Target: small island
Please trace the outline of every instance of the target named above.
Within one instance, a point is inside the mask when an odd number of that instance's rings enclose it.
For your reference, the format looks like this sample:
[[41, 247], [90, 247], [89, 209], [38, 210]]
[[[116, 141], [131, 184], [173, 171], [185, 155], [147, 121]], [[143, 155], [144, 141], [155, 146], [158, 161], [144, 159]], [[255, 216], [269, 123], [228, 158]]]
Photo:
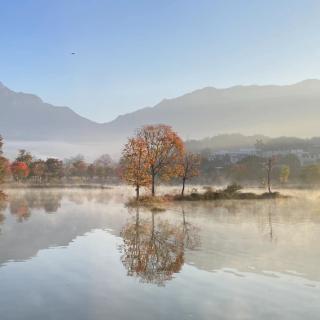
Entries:
[[232, 184], [227, 186], [226, 188], [214, 190], [214, 189], [210, 187], [205, 187], [205, 192], [200, 192], [194, 191], [189, 194], [183, 195], [179, 194], [175, 195], [166, 194], [161, 196], [149, 196], [151, 195], [140, 196], [137, 200], [137, 198], [130, 199], [127, 203], [127, 207], [146, 207], [154, 211], [161, 211], [165, 210], [165, 205], [173, 202], [182, 201], [204, 201], [239, 200], [254, 200], [277, 199], [287, 199], [291, 197], [277, 192], [266, 192], [262, 193], [248, 192], [241, 192], [242, 187], [236, 184]]

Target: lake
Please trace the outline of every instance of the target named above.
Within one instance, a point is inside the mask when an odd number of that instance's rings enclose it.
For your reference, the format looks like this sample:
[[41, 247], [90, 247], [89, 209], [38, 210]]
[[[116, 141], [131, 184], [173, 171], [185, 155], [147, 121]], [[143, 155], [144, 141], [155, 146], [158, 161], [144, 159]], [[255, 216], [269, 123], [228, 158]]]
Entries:
[[155, 212], [145, 209], [128, 209], [125, 205], [125, 192], [120, 190], [7, 190], [8, 202], [0, 208], [0, 310], [1, 320], [86, 319], [274, 319], [320, 319], [320, 196], [306, 197], [302, 194], [296, 198], [280, 200], [201, 202], [172, 204], [166, 212]]

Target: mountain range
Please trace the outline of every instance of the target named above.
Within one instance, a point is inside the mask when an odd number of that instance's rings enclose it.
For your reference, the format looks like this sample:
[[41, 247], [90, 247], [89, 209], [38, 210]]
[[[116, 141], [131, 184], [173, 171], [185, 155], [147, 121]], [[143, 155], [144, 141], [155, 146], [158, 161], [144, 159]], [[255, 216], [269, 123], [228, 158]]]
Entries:
[[199, 139], [220, 134], [237, 133], [248, 135], [260, 134], [272, 137], [281, 136], [291, 136], [306, 137], [319, 136], [320, 102], [320, 80], [306, 80], [295, 84], [280, 86], [273, 85], [259, 86], [255, 85], [243, 86], [236, 86], [224, 89], [209, 87], [194, 91], [173, 99], [165, 99], [153, 107], [148, 107], [120, 116], [108, 123], [98, 123], [82, 117], [67, 107], [58, 107], [44, 102], [36, 95], [12, 91], [0, 83], [0, 132], [6, 142], [6, 151], [10, 153], [19, 148], [26, 148], [40, 156], [67, 156], [78, 153], [93, 156], [103, 153], [119, 154], [122, 145], [128, 136], [132, 135], [135, 129], [145, 124], [165, 123], [172, 126], [181, 136], [184, 140], [191, 139]]

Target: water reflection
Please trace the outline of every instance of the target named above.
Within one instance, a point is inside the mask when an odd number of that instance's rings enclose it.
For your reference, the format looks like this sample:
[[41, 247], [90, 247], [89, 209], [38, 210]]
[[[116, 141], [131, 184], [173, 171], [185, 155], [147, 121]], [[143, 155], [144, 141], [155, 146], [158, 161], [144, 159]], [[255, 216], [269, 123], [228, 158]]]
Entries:
[[163, 285], [183, 269], [184, 264], [191, 265], [199, 269], [211, 272], [227, 269], [232, 269], [244, 273], [266, 274], [264, 272], [285, 273], [291, 269], [306, 279], [320, 281], [318, 246], [320, 239], [320, 211], [319, 201], [302, 201], [298, 199], [285, 201], [245, 201], [241, 202], [231, 201], [212, 203], [192, 203], [178, 204], [161, 213], [139, 210], [129, 213], [120, 195], [107, 190], [102, 191], [80, 190], [50, 191], [28, 190], [26, 191], [10, 191], [7, 209], [4, 203], [0, 209], [0, 265], [12, 260], [26, 260], [35, 256], [39, 251], [54, 247], [68, 247], [71, 242], [80, 237], [86, 237], [92, 230], [101, 229], [116, 236], [121, 235], [123, 242], [121, 246], [121, 262], [129, 276], [137, 277], [143, 282]]
[[123, 244], [121, 248], [122, 253], [121, 260], [126, 269], [128, 275], [138, 277], [142, 282], [153, 283], [162, 286], [167, 281], [172, 279], [174, 273], [178, 273], [181, 269], [184, 263], [184, 258], [185, 248], [193, 249], [199, 243], [197, 235], [194, 228], [186, 220], [184, 210], [183, 213], [182, 225], [171, 224], [168, 220], [161, 219], [161, 217], [153, 211], [150, 212], [149, 217], [140, 218], [140, 209], [136, 208], [135, 216], [125, 225], [120, 234], [123, 239]]
[[270, 201], [272, 202], [268, 203], [268, 219], [269, 229], [269, 233], [270, 241], [274, 241], [275, 237], [274, 239], [273, 223], [272, 218], [273, 220], [273, 213], [275, 210], [275, 205], [274, 201]]
[[181, 208], [182, 216], [182, 230], [184, 245], [185, 248], [192, 250], [194, 250], [200, 247], [200, 242], [199, 227], [198, 227], [194, 225], [189, 222], [187, 222], [186, 215], [184, 207]]
[[6, 200], [5, 202], [5, 197], [1, 197], [1, 194], [4, 195], [0, 190], [0, 235], [1, 233], [1, 226], [4, 222], [5, 220], [5, 216], [3, 212], [6, 209], [7, 205]]
[[66, 192], [45, 190], [28, 190], [24, 191], [9, 192], [9, 203], [10, 213], [16, 217], [18, 222], [22, 222], [29, 219], [33, 211], [38, 210], [43, 210], [47, 213], [56, 213], [60, 209], [62, 200], [66, 199], [77, 205], [82, 205], [87, 202], [104, 203], [104, 204], [108, 203], [110, 199], [110, 195], [99, 192], [87, 191], [73, 191], [67, 190]]
[[121, 192], [77, 190], [50, 190], [8, 191], [8, 205], [0, 208], [0, 299], [1, 319], [34, 320], [48, 318], [71, 319], [127, 319], [128, 315], [133, 319], [271, 319], [316, 319], [320, 311], [318, 302], [320, 285], [319, 257], [320, 226], [320, 201], [302, 201], [296, 198], [285, 201], [228, 201], [201, 203], [178, 203], [169, 207], [166, 212], [152, 212], [140, 209], [129, 211], [125, 206]]
[[3, 223], [5, 219], [5, 217], [3, 213], [1, 211], [0, 214], [0, 235], [1, 233], [1, 226]]
[[0, 220], [2, 220], [2, 224], [0, 224], [0, 267], [11, 261], [25, 261], [34, 257], [41, 251], [55, 247], [66, 247], [78, 237], [80, 237], [93, 230], [98, 229], [107, 229], [114, 228], [118, 231], [126, 218], [126, 210], [120, 201], [106, 211], [106, 204], [110, 200], [111, 196], [105, 192], [96, 191], [70, 190], [43, 190], [33, 189], [31, 190], [7, 190], [8, 200], [0, 210]]
[[9, 205], [11, 214], [16, 216], [18, 222], [22, 222], [27, 220], [30, 218], [32, 210], [37, 209], [43, 209], [47, 213], [55, 213], [60, 208], [62, 197], [62, 193], [52, 193], [40, 191], [41, 192], [33, 192], [19, 193], [21, 192], [11, 195]]

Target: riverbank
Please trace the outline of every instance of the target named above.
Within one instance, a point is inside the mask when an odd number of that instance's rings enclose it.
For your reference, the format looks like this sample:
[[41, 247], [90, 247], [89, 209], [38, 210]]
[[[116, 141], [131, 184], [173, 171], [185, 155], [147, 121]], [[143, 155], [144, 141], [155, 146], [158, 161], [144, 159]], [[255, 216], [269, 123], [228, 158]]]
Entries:
[[19, 183], [15, 183], [13, 184], [5, 184], [1, 185], [2, 190], [3, 189], [112, 189], [113, 187], [108, 185], [98, 184], [61, 184], [57, 183], [43, 184], [33, 184]]

